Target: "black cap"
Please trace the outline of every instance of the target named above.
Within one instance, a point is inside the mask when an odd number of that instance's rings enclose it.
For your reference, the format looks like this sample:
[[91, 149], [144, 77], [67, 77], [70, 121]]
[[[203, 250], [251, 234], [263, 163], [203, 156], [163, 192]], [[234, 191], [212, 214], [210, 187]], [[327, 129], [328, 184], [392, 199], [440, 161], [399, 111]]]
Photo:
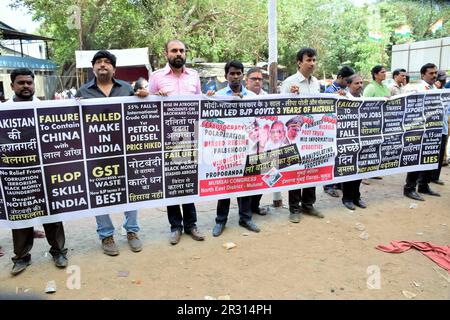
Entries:
[[106, 50], [99, 50], [94, 56], [91, 62], [93, 66], [98, 59], [105, 58], [109, 59], [111, 63], [114, 68], [116, 67], [116, 56]]
[[440, 81], [446, 81], [446, 72], [442, 70], [439, 70], [437, 74], [437, 80]]
[[301, 126], [303, 124], [303, 120], [300, 116], [296, 116], [292, 118], [286, 122], [286, 127], [289, 127], [291, 125], [296, 125]]

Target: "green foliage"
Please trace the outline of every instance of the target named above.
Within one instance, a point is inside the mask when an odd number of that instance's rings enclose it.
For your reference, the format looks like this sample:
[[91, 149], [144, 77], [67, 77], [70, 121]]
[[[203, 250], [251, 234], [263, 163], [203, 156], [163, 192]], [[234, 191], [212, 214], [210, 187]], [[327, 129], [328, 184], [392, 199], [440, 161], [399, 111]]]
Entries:
[[[267, 0], [224, 1], [220, 0], [80, 0], [76, 1], [70, 0], [15, 0], [14, 5], [26, 7], [33, 13], [36, 20], [42, 21], [41, 33], [56, 39], [51, 45], [52, 58], [65, 70], [70, 70], [75, 58], [74, 51], [80, 49], [116, 49], [148, 46], [156, 61], [155, 67], [161, 67], [165, 62], [163, 51], [166, 40], [177, 38], [188, 44], [190, 58], [201, 58], [209, 62], [222, 62], [233, 59], [254, 63], [268, 59], [267, 19]], [[318, 69], [316, 75], [330, 77], [343, 65], [349, 65], [367, 76], [373, 65], [381, 63], [388, 66], [391, 47], [395, 44], [446, 36], [450, 31], [450, 4], [443, 0], [424, 1], [402, 0], [379, 1], [373, 5], [379, 10], [379, 31], [383, 35], [380, 43], [369, 40], [369, 21], [373, 7], [357, 7], [349, 0], [278, 0], [278, 43], [279, 63], [288, 66], [290, 73], [295, 72], [297, 51], [304, 46], [315, 47], [318, 52]], [[68, 27], [68, 23], [73, 22], [73, 16], [70, 10], [74, 5], [81, 9], [81, 29]], [[408, 39], [395, 34], [395, 29], [405, 24], [411, 26], [412, 34]], [[440, 18], [444, 21], [443, 28], [434, 34], [430, 30], [430, 26]]]

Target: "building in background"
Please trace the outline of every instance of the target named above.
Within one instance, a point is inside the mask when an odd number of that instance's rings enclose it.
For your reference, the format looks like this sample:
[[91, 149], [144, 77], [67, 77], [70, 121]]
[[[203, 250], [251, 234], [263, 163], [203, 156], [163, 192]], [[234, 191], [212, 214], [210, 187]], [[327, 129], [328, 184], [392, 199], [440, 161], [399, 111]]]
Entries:
[[55, 63], [48, 59], [47, 42], [54, 39], [36, 35], [21, 32], [0, 21], [0, 101], [6, 100], [12, 97], [13, 93], [10, 87], [10, 74], [14, 68], [30, 68], [35, 74], [36, 91], [35, 96], [43, 100], [52, 99], [57, 83], [56, 73], [57, 67]]

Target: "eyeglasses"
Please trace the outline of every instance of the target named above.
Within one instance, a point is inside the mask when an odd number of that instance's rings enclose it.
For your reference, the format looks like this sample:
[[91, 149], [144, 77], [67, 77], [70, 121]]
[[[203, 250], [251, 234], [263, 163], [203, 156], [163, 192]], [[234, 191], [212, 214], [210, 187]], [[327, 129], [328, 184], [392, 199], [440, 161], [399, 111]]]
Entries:
[[249, 79], [253, 81], [263, 81], [263, 78], [255, 77], [250, 77]]

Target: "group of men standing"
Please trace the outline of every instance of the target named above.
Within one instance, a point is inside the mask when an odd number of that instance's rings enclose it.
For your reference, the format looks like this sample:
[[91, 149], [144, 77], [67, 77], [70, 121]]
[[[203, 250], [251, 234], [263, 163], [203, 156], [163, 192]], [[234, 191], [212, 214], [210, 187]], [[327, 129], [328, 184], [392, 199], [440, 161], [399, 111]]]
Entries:
[[[167, 60], [165, 67], [154, 72], [149, 79], [148, 90], [142, 89], [135, 90], [126, 82], [115, 78], [116, 57], [108, 51], [102, 50], [97, 52], [92, 59], [94, 78], [82, 86], [76, 93], [77, 98], [82, 99], [127, 96], [135, 95], [142, 98], [150, 94], [163, 96], [178, 95], [202, 95], [199, 74], [194, 70], [186, 67], [186, 46], [181, 40], [172, 40], [165, 43], [164, 54]], [[243, 63], [233, 60], [225, 65], [225, 77], [228, 83], [226, 87], [216, 92], [209, 90], [207, 96], [217, 95], [246, 97], [267, 94], [263, 89], [263, 75], [261, 70], [257, 68], [250, 69], [245, 76]], [[285, 80], [281, 87], [281, 93], [308, 94], [320, 94], [320, 82], [313, 76], [317, 61], [317, 52], [311, 48], [302, 48], [297, 55], [297, 72]], [[167, 206], [167, 214], [171, 232], [169, 240], [173, 246], [180, 241], [183, 231], [197, 241], [202, 241], [206, 237], [197, 229], [197, 214], [195, 205], [191, 204]], [[289, 190], [289, 220], [294, 223], [300, 222], [301, 214], [308, 214], [320, 218], [325, 216], [314, 207], [316, 200], [316, 187]], [[11, 274], [15, 275], [25, 270], [31, 262], [30, 250], [33, 244], [33, 228], [12, 230], [15, 255], [12, 259], [14, 264]], [[363, 79], [349, 67], [343, 67], [338, 73], [336, 81], [327, 89], [326, 93], [334, 93], [351, 97], [361, 97], [363, 92]], [[67, 267], [67, 250], [65, 246], [65, 236], [62, 222], [44, 224], [46, 237], [51, 247], [50, 251], [57, 267]], [[260, 228], [252, 220], [252, 214], [267, 215], [267, 209], [260, 207], [261, 195], [238, 197], [239, 225], [253, 232], [259, 232]], [[397, 79], [404, 77], [406, 73], [403, 69], [393, 73], [396, 85], [390, 90], [382, 82], [387, 74], [383, 66], [377, 66], [372, 69], [373, 82], [366, 87], [363, 96], [389, 96], [393, 93], [402, 93], [403, 85]], [[34, 101], [34, 74], [25, 68], [11, 73], [11, 86], [15, 94], [10, 102]], [[114, 240], [114, 226], [109, 215], [96, 216], [97, 230], [104, 254], [115, 256], [119, 254], [119, 249]], [[143, 245], [137, 234], [140, 230], [136, 210], [125, 211], [123, 227], [126, 231], [129, 247], [134, 253], [142, 250]], [[357, 206], [365, 209], [366, 205], [361, 199], [359, 189], [361, 180], [343, 183], [343, 202], [346, 207], [353, 210]], [[405, 187], [405, 195], [420, 200], [421, 196], [413, 191], [418, 180], [420, 192], [436, 195], [431, 189], [423, 187], [427, 181], [426, 173], [409, 173]], [[212, 234], [216, 237], [221, 235], [227, 222], [231, 199], [218, 200], [216, 222]], [[436, 66], [425, 65], [422, 80], [425, 89], [432, 89], [436, 76]], [[300, 126], [293, 119], [286, 126]], [[325, 187], [325, 191], [336, 189], [333, 185]], [[246, 86], [243, 85], [244, 75], [246, 79]]]

